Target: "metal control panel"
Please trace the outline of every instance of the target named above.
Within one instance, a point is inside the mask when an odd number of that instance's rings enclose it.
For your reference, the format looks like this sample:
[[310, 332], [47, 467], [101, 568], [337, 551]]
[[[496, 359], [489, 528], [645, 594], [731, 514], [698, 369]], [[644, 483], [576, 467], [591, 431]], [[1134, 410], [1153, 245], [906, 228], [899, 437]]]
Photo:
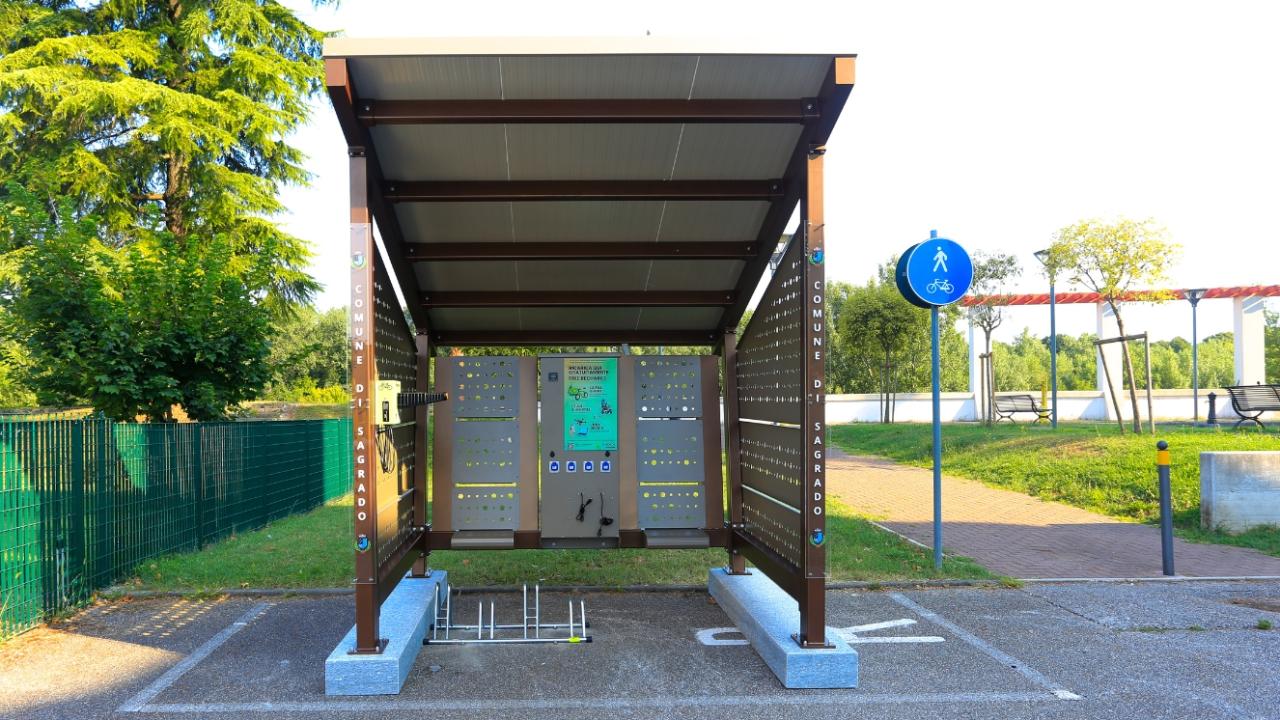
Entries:
[[604, 547], [616, 545], [619, 532], [619, 436], [618, 385], [619, 357], [612, 355], [562, 355], [541, 357], [539, 363], [541, 385], [540, 462], [541, 488], [540, 523], [544, 545], [550, 547]]

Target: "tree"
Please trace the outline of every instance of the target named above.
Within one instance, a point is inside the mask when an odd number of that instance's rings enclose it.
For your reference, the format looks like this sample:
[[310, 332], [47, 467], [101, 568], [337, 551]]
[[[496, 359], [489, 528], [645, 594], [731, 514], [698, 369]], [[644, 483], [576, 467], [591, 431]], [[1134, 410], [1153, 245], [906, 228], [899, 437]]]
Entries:
[[1019, 275], [1021, 271], [1017, 260], [1013, 255], [1002, 253], [986, 253], [979, 251], [973, 254], [973, 277], [970, 293], [975, 302], [970, 308], [970, 318], [984, 333], [985, 353], [993, 368], [990, 380], [983, 380], [986, 387], [984, 402], [986, 406], [985, 416], [988, 423], [994, 422], [993, 406], [995, 388], [994, 377], [994, 361], [992, 357], [991, 334], [1004, 320], [1004, 306], [997, 302], [999, 295], [1004, 294], [1008, 283]]
[[[197, 0], [70, 2], [63, 0], [8, 0], [0, 11], [0, 183], [16, 183], [39, 198], [52, 224], [91, 218], [95, 235], [109, 248], [156, 241], [161, 230], [166, 244], [199, 246], [218, 234], [230, 244], [232, 266], [254, 269], [240, 277], [277, 308], [309, 297], [318, 286], [303, 270], [310, 254], [304, 242], [282, 231], [270, 218], [282, 210], [276, 194], [282, 185], [305, 182], [301, 153], [283, 140], [307, 118], [307, 99], [321, 87], [320, 43], [324, 37], [274, 0]], [[246, 259], [267, 256], [266, 266]]]
[[264, 395], [277, 400], [293, 399], [297, 393], [316, 389], [346, 386], [349, 371], [347, 325], [347, 309], [334, 308], [322, 313], [308, 305], [282, 318], [277, 318], [272, 324], [270, 347], [267, 363], [272, 375]]
[[1274, 384], [1280, 384], [1280, 312], [1265, 310], [1266, 326], [1264, 339], [1265, 351], [1265, 370], [1266, 382]]
[[[277, 194], [282, 185], [306, 182], [301, 153], [284, 141], [306, 118], [309, 98], [322, 87], [321, 36], [275, 0], [197, 0], [69, 2], [65, 0], [10, 0], [0, 5], [0, 231], [14, 276], [0, 291], [0, 305], [10, 308], [9, 337], [31, 343], [32, 381], [42, 398], [88, 398], [116, 416], [169, 418], [169, 402], [180, 402], [194, 418], [222, 417], [229, 405], [257, 392], [263, 381], [262, 306], [279, 316], [312, 295], [319, 285], [303, 271], [310, 254], [305, 242], [282, 231], [271, 218], [281, 210]], [[61, 298], [40, 260], [62, 268], [74, 291]], [[53, 301], [46, 309], [33, 304], [42, 299]]]
[[[1058, 231], [1049, 249], [1049, 256], [1045, 266], [1046, 272], [1065, 276], [1069, 281], [1082, 285], [1099, 294], [1113, 312], [1120, 337], [1126, 337], [1120, 306], [1127, 301], [1157, 301], [1169, 298], [1169, 294], [1156, 291], [1141, 291], [1142, 286], [1153, 286], [1164, 281], [1178, 248], [1167, 239], [1167, 233], [1151, 220], [1138, 221], [1122, 219], [1110, 224], [1091, 218], [1066, 227]], [[1129, 394], [1133, 412], [1134, 433], [1141, 431], [1136, 378], [1127, 341], [1121, 340], [1121, 347], [1125, 373], [1129, 382]], [[1119, 416], [1118, 400], [1113, 397], [1117, 412]]]
[[[252, 398], [267, 378], [265, 367], [269, 313], [241, 278], [242, 260], [236, 258], [232, 242], [218, 234], [199, 245], [174, 243], [164, 235], [116, 249], [96, 239], [94, 223], [88, 219], [51, 225], [38, 206], [24, 216], [36, 220], [31, 225], [16, 224], [33, 242], [18, 253], [23, 287], [9, 305], [31, 356], [29, 371], [42, 403], [65, 405], [85, 400], [109, 416], [129, 421], [138, 417], [171, 422], [173, 405], [181, 405], [193, 420], [224, 419], [228, 407]], [[34, 197], [15, 187], [10, 192], [34, 206]], [[58, 211], [70, 214], [67, 200]]]

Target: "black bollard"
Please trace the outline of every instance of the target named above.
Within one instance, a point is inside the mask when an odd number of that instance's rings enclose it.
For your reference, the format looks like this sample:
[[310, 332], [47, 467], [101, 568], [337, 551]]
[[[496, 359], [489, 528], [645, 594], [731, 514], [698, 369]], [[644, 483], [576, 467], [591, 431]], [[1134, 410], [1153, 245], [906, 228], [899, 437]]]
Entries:
[[1209, 425], [1217, 425], [1216, 408], [1216, 393], [1210, 392], [1208, 395], [1208, 411], [1206, 423]]
[[1163, 573], [1166, 577], [1175, 575], [1173, 551], [1172, 518], [1170, 476], [1170, 456], [1167, 442], [1162, 440], [1157, 443], [1157, 468], [1158, 472], [1162, 558]]

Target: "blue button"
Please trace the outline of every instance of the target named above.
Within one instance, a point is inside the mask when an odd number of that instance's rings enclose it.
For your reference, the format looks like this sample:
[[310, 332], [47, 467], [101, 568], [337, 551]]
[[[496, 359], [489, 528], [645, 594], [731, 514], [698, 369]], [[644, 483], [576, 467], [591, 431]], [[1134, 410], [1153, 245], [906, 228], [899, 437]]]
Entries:
[[577, 472], [577, 465], [576, 461], [571, 460], [566, 462], [565, 471], [571, 473]]
[[553, 460], [549, 462], [549, 473], [559, 473], [560, 469], [560, 465], [559, 461]]
[[589, 460], [588, 461], [584, 461], [583, 466], [583, 472], [594, 472], [594, 462]]
[[600, 463], [600, 471], [604, 473], [611, 472], [611, 460], [602, 460]]

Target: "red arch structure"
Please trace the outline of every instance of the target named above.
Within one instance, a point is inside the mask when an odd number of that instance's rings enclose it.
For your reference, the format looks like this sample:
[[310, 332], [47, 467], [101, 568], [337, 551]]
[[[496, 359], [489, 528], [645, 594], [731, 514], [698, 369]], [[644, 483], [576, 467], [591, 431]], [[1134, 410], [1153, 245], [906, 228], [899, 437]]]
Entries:
[[[1051, 301], [1048, 292], [1038, 294], [983, 295], [967, 296], [960, 301], [963, 306], [990, 304], [1005, 306], [1046, 305]], [[1249, 297], [1280, 297], [1280, 285], [1253, 285], [1245, 286], [1211, 288], [1207, 289], [1201, 299], [1225, 299]], [[1168, 289], [1166, 290], [1141, 290], [1125, 294], [1121, 299], [1125, 301], [1136, 302], [1175, 299], [1186, 299], [1186, 289]], [[1057, 292], [1056, 299], [1057, 304], [1093, 304], [1105, 301], [1103, 296], [1095, 292]]]

